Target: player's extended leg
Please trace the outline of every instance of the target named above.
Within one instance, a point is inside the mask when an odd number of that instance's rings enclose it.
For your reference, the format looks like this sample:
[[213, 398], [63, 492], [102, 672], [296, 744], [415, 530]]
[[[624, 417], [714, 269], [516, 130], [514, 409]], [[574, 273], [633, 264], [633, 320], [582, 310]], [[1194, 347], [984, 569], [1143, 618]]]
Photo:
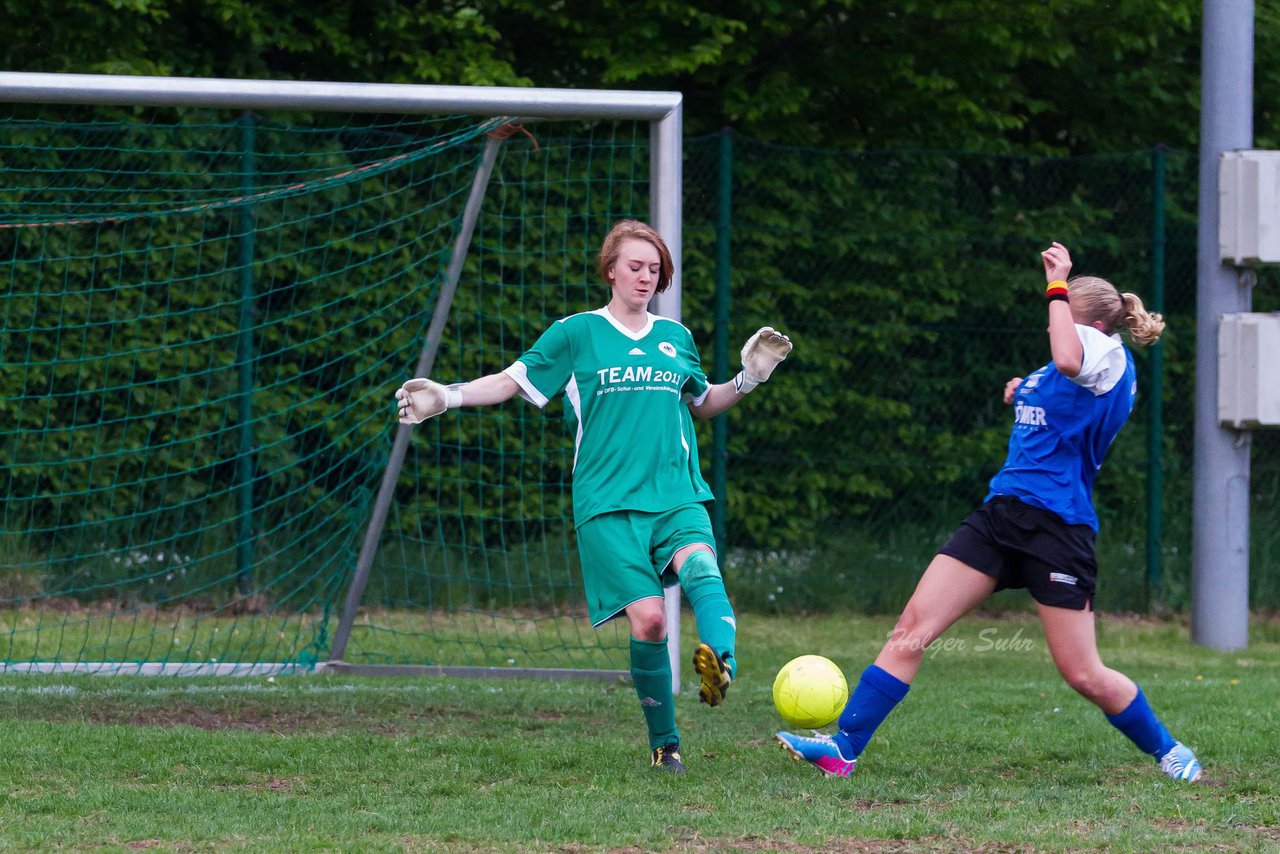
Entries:
[[1076, 610], [1037, 603], [1051, 655], [1058, 670], [1070, 687], [1099, 707], [1110, 723], [1127, 736], [1140, 750], [1153, 756], [1164, 772], [1175, 779], [1194, 781], [1203, 771], [1192, 750], [1174, 739], [1160, 720], [1154, 714], [1140, 688], [1125, 675], [1104, 665], [1097, 650], [1095, 616], [1093, 610]]
[[675, 553], [672, 562], [682, 589], [693, 611], [700, 642], [694, 652], [693, 664], [700, 678], [699, 696], [701, 701], [714, 707], [723, 701], [736, 667], [736, 619], [725, 589], [724, 582], [712, 550], [708, 545], [698, 544], [681, 548]]
[[877, 728], [907, 693], [929, 644], [994, 591], [995, 579], [950, 556], [939, 554], [932, 560], [874, 664], [866, 668], [838, 720], [838, 730], [833, 736], [819, 735], [808, 737], [786, 732], [777, 733], [776, 739], [794, 758], [809, 761], [825, 773], [837, 776], [848, 776]]
[[676, 725], [672, 673], [668, 652], [665, 612], [662, 597], [639, 599], [625, 609], [630, 623], [630, 651], [632, 680], [647, 726], [653, 766], [680, 774], [685, 770], [678, 749], [680, 736]]

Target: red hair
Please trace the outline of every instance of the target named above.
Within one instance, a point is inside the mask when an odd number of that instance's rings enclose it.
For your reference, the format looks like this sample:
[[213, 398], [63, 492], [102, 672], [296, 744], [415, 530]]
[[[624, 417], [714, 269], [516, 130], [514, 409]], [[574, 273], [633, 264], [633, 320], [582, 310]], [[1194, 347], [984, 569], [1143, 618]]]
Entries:
[[607, 284], [612, 284], [608, 274], [618, 260], [622, 243], [630, 239], [645, 241], [653, 246], [659, 254], [660, 264], [656, 293], [662, 293], [669, 287], [673, 274], [673, 262], [669, 251], [661, 236], [650, 226], [640, 221], [632, 219], [625, 219], [616, 223], [605, 237], [599, 255], [598, 269], [602, 280]]

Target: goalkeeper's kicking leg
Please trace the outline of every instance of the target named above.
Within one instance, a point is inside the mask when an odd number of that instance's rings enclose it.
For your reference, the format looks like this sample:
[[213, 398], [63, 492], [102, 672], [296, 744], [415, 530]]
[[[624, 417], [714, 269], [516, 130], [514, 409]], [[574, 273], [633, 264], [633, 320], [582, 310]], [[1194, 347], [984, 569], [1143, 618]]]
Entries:
[[714, 540], [705, 506], [695, 503], [658, 513], [627, 511], [599, 514], [577, 528], [585, 594], [592, 623], [596, 627], [624, 614], [629, 623], [631, 671], [634, 688], [646, 723], [653, 766], [677, 774], [684, 770], [679, 750], [680, 736], [676, 725], [672, 670], [669, 656], [664, 588], [680, 582], [694, 611], [702, 641], [695, 653], [695, 668], [700, 673], [702, 700], [714, 705], [722, 701], [735, 667], [736, 624], [710, 544]]
[[[679, 750], [680, 738], [675, 719], [675, 704], [668, 644], [665, 603], [661, 597], [648, 596], [634, 601], [624, 609], [630, 625], [630, 651], [632, 679], [647, 726], [653, 767], [673, 773], [685, 771]], [[714, 706], [721, 702], [732, 678], [736, 641], [736, 622], [724, 590], [723, 582], [709, 547], [703, 544], [679, 549], [671, 562], [694, 611], [701, 639], [694, 655], [694, 665], [700, 677], [700, 699]]]
[[671, 560], [681, 586], [694, 614], [700, 641], [694, 653], [693, 664], [700, 678], [699, 697], [702, 702], [714, 707], [723, 701], [736, 669], [736, 619], [725, 589], [724, 582], [711, 547], [705, 543], [682, 547]]

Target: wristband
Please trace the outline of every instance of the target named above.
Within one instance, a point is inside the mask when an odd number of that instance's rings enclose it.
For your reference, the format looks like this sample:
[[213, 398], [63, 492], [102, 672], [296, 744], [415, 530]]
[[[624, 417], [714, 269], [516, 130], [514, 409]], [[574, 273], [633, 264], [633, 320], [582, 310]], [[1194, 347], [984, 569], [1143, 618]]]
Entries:
[[444, 401], [446, 410], [455, 409], [462, 406], [462, 384], [457, 384], [446, 387], [444, 391]]
[[747, 374], [745, 370], [741, 370], [734, 378], [732, 382], [737, 393], [741, 395], [745, 395], [751, 391], [759, 384], [759, 380], [756, 379]]
[[1046, 290], [1046, 296], [1049, 301], [1061, 300], [1068, 301], [1068, 285], [1065, 281], [1059, 280], [1055, 280], [1048, 284]]

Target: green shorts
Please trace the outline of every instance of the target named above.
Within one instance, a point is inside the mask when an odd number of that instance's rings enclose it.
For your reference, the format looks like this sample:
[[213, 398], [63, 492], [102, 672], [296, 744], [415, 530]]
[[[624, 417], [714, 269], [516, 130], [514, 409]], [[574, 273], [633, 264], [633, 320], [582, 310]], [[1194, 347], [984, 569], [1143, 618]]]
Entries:
[[715, 542], [706, 508], [702, 503], [692, 503], [665, 512], [618, 511], [595, 516], [576, 529], [585, 591], [592, 625], [597, 627], [620, 615], [628, 605], [641, 599], [662, 596], [664, 587], [676, 585], [678, 579], [669, 566], [676, 551], [688, 545], [704, 544], [713, 549]]

